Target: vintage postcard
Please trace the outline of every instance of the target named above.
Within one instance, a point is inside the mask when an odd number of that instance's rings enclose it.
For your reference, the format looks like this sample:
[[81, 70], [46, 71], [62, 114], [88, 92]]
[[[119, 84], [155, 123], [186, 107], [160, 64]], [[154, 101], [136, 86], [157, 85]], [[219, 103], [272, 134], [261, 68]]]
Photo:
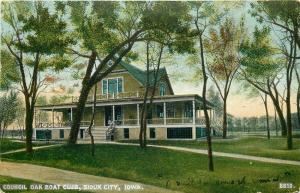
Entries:
[[114, 193], [118, 192], [139, 193], [300, 193], [300, 2], [291, 0], [265, 1], [62, 1], [39, 0], [32, 1], [3, 0], [1, 4], [1, 53], [0, 76], [0, 193], [22, 192], [27, 193], [66, 193], [87, 192]]

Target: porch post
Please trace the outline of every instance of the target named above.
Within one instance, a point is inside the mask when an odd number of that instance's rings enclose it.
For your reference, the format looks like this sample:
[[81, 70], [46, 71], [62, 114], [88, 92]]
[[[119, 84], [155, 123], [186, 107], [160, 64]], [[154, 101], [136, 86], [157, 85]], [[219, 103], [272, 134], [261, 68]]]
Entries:
[[210, 120], [210, 124], [211, 123], [212, 117], [212, 112], [210, 108], [210, 118], [209, 116]]
[[52, 126], [54, 129], [54, 109], [52, 107]]
[[38, 127], [37, 126], [37, 118], [36, 113], [37, 115], [37, 110], [34, 110], [34, 128]]
[[73, 108], [69, 109], [71, 110], [71, 123], [73, 120]]
[[164, 113], [163, 111], [164, 115], [164, 125], [168, 124], [167, 123], [166, 118], [166, 102], [164, 102], [163, 105], [163, 109]]
[[115, 106], [113, 105], [112, 107], [113, 111], [113, 116], [112, 114], [113, 117], [112, 118], [113, 124], [115, 121]]
[[193, 117], [193, 121], [192, 134], [192, 139], [196, 139], [196, 131], [195, 116], [195, 108], [196, 110], [195, 105], [195, 100], [193, 100], [192, 103], [192, 109], [193, 113], [192, 111], [193, 115], [192, 113]]
[[192, 101], [193, 108], [192, 106], [193, 111], [193, 115], [192, 113], [193, 117], [193, 125], [195, 125], [195, 100]]
[[141, 124], [140, 123], [140, 115], [139, 108], [139, 104], [137, 104], [137, 125]]

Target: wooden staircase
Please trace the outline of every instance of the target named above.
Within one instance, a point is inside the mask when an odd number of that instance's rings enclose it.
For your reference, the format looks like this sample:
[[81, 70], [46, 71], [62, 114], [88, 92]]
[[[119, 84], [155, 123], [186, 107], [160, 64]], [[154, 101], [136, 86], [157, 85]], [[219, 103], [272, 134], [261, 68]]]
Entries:
[[[93, 127], [92, 129], [92, 133], [94, 138], [95, 144], [96, 142], [111, 141], [115, 134], [115, 125], [116, 124], [112, 123], [107, 127]], [[89, 135], [86, 129], [85, 138], [84, 137], [83, 141], [86, 142], [91, 140]]]

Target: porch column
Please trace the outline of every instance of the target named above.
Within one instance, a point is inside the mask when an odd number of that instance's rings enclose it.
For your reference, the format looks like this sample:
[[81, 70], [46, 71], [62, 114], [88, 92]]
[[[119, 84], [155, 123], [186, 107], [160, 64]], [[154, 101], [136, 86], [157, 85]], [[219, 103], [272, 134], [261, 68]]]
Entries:
[[71, 114], [70, 112], [71, 116], [71, 123], [73, 120], [73, 108], [71, 108], [70, 110]]
[[115, 122], [115, 106], [113, 105], [112, 107], [113, 113], [112, 117], [113, 115], [112, 119], [113, 123]]
[[195, 100], [192, 101], [193, 108], [192, 106], [193, 111], [193, 115], [192, 113], [193, 117], [193, 125], [195, 125]]
[[135, 105], [137, 106], [137, 125], [141, 124], [140, 123], [140, 115], [139, 108], [139, 104]]
[[193, 121], [192, 132], [192, 139], [196, 139], [196, 131], [195, 116], [195, 108], [196, 110], [195, 105], [195, 100], [193, 100], [192, 103], [192, 111], [193, 115], [192, 113], [193, 117]]
[[54, 109], [52, 107], [52, 126], [54, 129]]
[[166, 118], [166, 102], [164, 102], [163, 105], [164, 121], [164, 125], [168, 124], [167, 123]]
[[38, 127], [37, 126], [37, 118], [36, 113], [37, 115], [37, 110], [34, 110], [34, 128]]
[[212, 112], [210, 108], [210, 114], [209, 119], [210, 117], [210, 122], [211, 124], [212, 116]]

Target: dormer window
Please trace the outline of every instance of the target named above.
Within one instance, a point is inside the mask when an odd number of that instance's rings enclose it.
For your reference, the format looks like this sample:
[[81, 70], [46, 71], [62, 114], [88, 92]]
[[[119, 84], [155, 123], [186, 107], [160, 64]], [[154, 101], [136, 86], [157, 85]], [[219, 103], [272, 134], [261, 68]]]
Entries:
[[159, 84], [159, 90], [160, 96], [164, 96], [166, 93], [166, 87], [165, 82], [164, 84], [163, 82]]
[[123, 78], [119, 77], [121, 78], [117, 77], [119, 78], [111, 78], [103, 79], [102, 82], [102, 94], [107, 94], [107, 93], [111, 94], [115, 93], [119, 93], [123, 92]]

